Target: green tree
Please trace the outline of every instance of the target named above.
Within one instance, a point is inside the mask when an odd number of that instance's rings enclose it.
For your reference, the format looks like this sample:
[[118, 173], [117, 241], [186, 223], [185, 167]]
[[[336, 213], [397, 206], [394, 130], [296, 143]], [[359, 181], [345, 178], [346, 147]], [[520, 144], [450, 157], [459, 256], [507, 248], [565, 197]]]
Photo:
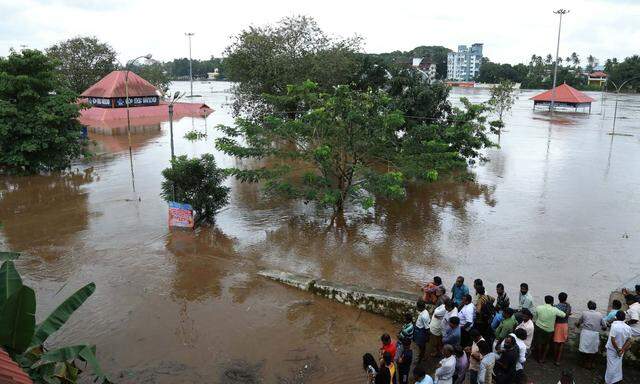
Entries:
[[69, 88], [77, 93], [81, 93], [112, 71], [116, 69], [117, 57], [116, 53], [111, 46], [106, 43], [101, 42], [95, 37], [76, 37], [71, 39], [63, 41], [46, 49], [46, 53], [57, 61], [57, 69], [60, 73], [64, 81]]
[[372, 205], [376, 196], [399, 198], [405, 197], [404, 185], [408, 178], [436, 179], [440, 168], [452, 163], [465, 164], [465, 159], [480, 157], [479, 148], [493, 144], [486, 138], [483, 113], [485, 109], [482, 105], [475, 106], [464, 100], [465, 110], [454, 108], [452, 112], [438, 121], [429, 120], [414, 124], [407, 124], [402, 112], [396, 108], [396, 100], [382, 90], [356, 91], [347, 86], [338, 86], [330, 93], [320, 92], [317, 84], [309, 81], [289, 88], [286, 96], [273, 95], [265, 96], [265, 103], [280, 105], [297, 105], [300, 112], [294, 119], [280, 114], [268, 116], [263, 124], [244, 119], [237, 119], [235, 127], [220, 126], [226, 136], [216, 140], [216, 147], [227, 154], [240, 158], [264, 159], [263, 166], [257, 169], [229, 168], [229, 173], [242, 181], [264, 181], [268, 191], [287, 196], [316, 202], [321, 206], [332, 207], [335, 215], [340, 215], [349, 200], [357, 201], [368, 207]]
[[619, 63], [611, 61], [608, 79], [611, 83], [619, 86], [626, 81], [630, 80], [624, 87], [624, 91], [639, 92], [640, 90], [640, 55], [633, 55], [635, 56], [628, 57], [623, 61]]
[[298, 84], [306, 80], [311, 80], [321, 84], [322, 89], [327, 91], [340, 84], [347, 84], [358, 70], [359, 64], [356, 52], [360, 50], [361, 39], [357, 37], [346, 39], [332, 39], [321, 30], [314, 19], [303, 16], [283, 18], [278, 24], [261, 27], [253, 26], [240, 32], [226, 50], [225, 66], [227, 78], [238, 83], [235, 87], [234, 112], [238, 115], [243, 114], [254, 117], [262, 116], [269, 112], [262, 103], [261, 94], [286, 95], [288, 84]]
[[135, 65], [131, 66], [131, 70], [143, 78], [148, 81], [158, 89], [163, 95], [167, 93], [171, 82], [164, 67], [162, 63], [155, 61], [147, 64], [141, 65]]
[[24, 50], [20, 53], [13, 51], [5, 58], [0, 58], [0, 167], [14, 171], [30, 173], [67, 168], [71, 161], [83, 153], [84, 143], [81, 139], [81, 126], [78, 121], [80, 107], [76, 102], [78, 96], [63, 86], [57, 74], [54, 62], [40, 51], [34, 50]]
[[491, 96], [487, 103], [498, 116], [498, 120], [491, 123], [493, 127], [497, 128], [499, 136], [501, 134], [501, 130], [504, 126], [503, 118], [504, 114], [511, 110], [512, 107], [517, 99], [517, 96], [515, 92], [515, 84], [508, 80], [505, 80], [490, 90]]
[[96, 288], [95, 283], [90, 283], [81, 288], [64, 301], [38, 325], [35, 320], [36, 299], [34, 290], [23, 284], [22, 279], [15, 267], [14, 260], [19, 257], [19, 253], [7, 252], [0, 252], [0, 259], [3, 263], [0, 269], [0, 344], [36, 383], [76, 383], [82, 370], [78, 362], [91, 366], [96, 381], [100, 383], [109, 383], [107, 376], [103, 373], [95, 355], [95, 346], [87, 345], [78, 345], [49, 349], [44, 346], [45, 341], [62, 327], [76, 310], [93, 294]]
[[195, 215], [195, 223], [213, 223], [217, 212], [228, 203], [229, 188], [222, 185], [226, 175], [222, 169], [217, 168], [214, 156], [210, 154], [205, 154], [198, 158], [189, 159], [185, 156], [176, 157], [171, 163], [171, 167], [167, 168], [162, 171], [163, 178], [161, 196], [167, 201], [173, 201], [190, 204], [193, 208]]

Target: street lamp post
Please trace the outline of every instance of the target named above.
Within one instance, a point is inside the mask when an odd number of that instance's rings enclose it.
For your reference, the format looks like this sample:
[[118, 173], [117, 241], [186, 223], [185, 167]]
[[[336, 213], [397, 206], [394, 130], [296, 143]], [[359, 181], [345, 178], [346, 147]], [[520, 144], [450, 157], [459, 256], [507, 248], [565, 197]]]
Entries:
[[560, 9], [552, 13], [560, 15], [559, 19], [558, 36], [557, 40], [556, 55], [554, 69], [553, 81], [552, 90], [552, 96], [550, 106], [550, 110], [553, 111], [555, 107], [556, 86], [557, 78], [557, 71], [559, 55], [559, 47], [561, 32], [562, 16], [570, 12], [568, 10], [564, 9]]
[[615, 135], [615, 130], [617, 115], [617, 111], [619, 95], [620, 91], [624, 86], [625, 85], [631, 81], [638, 79], [640, 79], [640, 76], [636, 76], [625, 81], [618, 86], [612, 80], [611, 82], [616, 89], [616, 96], [614, 110], [613, 123], [611, 135]]
[[189, 32], [184, 34], [188, 37], [189, 43], [189, 66], [190, 86], [190, 97], [193, 98], [193, 85], [192, 64], [192, 58], [191, 43], [191, 39], [194, 34]]
[[131, 129], [130, 117], [130, 113], [129, 109], [130, 105], [128, 86], [129, 66], [138, 60], [143, 58], [149, 60], [153, 57], [150, 53], [133, 59], [128, 61], [125, 66], [125, 102], [127, 121], [127, 129], [128, 141], [130, 160], [130, 165], [132, 176], [132, 186], [135, 193], [135, 186], [133, 165], [132, 154]]

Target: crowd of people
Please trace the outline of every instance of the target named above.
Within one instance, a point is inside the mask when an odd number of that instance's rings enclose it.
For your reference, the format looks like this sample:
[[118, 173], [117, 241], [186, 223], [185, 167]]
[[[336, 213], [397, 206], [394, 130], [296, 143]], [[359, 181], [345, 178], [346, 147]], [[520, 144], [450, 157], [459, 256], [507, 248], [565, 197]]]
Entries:
[[[439, 276], [422, 287], [422, 298], [417, 301], [415, 313], [405, 313], [403, 324], [395, 340], [389, 334], [383, 333], [377, 359], [369, 352], [362, 357], [369, 384], [407, 384], [411, 382], [418, 384], [464, 384], [468, 378], [469, 384], [520, 384], [525, 382], [524, 368], [528, 359], [535, 358], [541, 365], [546, 362], [550, 352], [555, 365], [561, 365], [564, 345], [569, 339], [569, 318], [573, 312], [566, 292], [557, 294], [557, 303], [552, 295], [545, 296], [543, 305], [535, 305], [527, 283], [521, 283], [517, 302], [512, 303], [501, 282], [495, 288], [495, 296], [489, 295], [480, 278], [473, 282], [473, 297], [461, 275], [448, 291]], [[597, 310], [596, 302], [588, 301], [586, 310], [581, 312], [575, 325], [580, 328], [579, 347], [584, 367], [591, 369], [600, 350], [600, 332], [609, 329], [605, 350], [607, 358], [605, 384], [613, 384], [622, 381], [622, 362], [625, 352], [630, 348], [633, 338], [640, 337], [640, 285], [636, 285], [636, 292], [623, 291], [628, 310], [623, 311], [621, 302], [614, 299], [611, 310], [606, 315]], [[426, 372], [424, 363], [428, 357], [440, 359], [434, 372]], [[565, 371], [560, 379], [560, 384], [574, 384], [571, 372]], [[418, 351], [415, 358], [412, 346]]]

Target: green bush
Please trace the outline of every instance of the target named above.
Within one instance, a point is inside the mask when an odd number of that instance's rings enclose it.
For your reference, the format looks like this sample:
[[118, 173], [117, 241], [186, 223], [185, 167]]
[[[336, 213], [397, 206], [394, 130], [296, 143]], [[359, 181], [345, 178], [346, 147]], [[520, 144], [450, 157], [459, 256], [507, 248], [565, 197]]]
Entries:
[[224, 170], [217, 168], [214, 156], [210, 154], [205, 154], [200, 158], [189, 159], [185, 156], [176, 157], [172, 162], [172, 166], [162, 171], [163, 178], [161, 196], [167, 201], [173, 201], [190, 204], [194, 209], [196, 223], [205, 222], [213, 222], [217, 212], [228, 203], [229, 188], [221, 185], [226, 177]]

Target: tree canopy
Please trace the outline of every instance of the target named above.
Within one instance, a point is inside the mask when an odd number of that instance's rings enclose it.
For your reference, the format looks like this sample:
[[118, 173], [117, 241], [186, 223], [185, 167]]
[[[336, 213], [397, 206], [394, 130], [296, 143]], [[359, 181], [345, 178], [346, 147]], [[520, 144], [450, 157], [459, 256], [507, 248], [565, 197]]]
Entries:
[[[618, 63], [617, 60], [609, 62], [609, 82], [618, 86], [621, 86], [624, 82], [629, 80], [624, 90], [627, 91], [640, 92], [640, 55], [635, 55], [625, 59], [623, 62]], [[607, 89], [612, 90], [612, 86]]]
[[46, 49], [47, 54], [56, 61], [57, 69], [68, 88], [77, 93], [81, 93], [112, 71], [116, 69], [117, 63], [116, 53], [110, 45], [100, 41], [95, 37], [76, 37], [58, 43]]
[[321, 90], [327, 91], [340, 84], [348, 84], [358, 70], [359, 62], [357, 54], [361, 46], [361, 39], [357, 37], [342, 39], [330, 37], [322, 31], [314, 19], [303, 16], [285, 17], [277, 25], [253, 26], [240, 32], [226, 50], [225, 68], [227, 78], [238, 83], [235, 88], [234, 110], [236, 114], [243, 114], [257, 116], [265, 112], [261, 97], [265, 93], [275, 95], [285, 95], [289, 84], [299, 84], [309, 79], [319, 84]]
[[435, 180], [439, 170], [466, 165], [466, 160], [480, 158], [480, 149], [494, 144], [488, 139], [484, 106], [472, 104], [463, 99], [463, 109], [453, 108], [441, 118], [426, 119], [409, 125], [398, 100], [382, 90], [357, 91], [346, 85], [337, 86], [331, 92], [323, 92], [315, 82], [307, 81], [301, 84], [288, 86], [286, 95], [264, 95], [263, 102], [272, 105], [295, 105], [297, 110], [295, 116], [284, 113], [270, 115], [260, 122], [242, 118], [237, 119], [235, 127], [220, 126], [225, 136], [216, 141], [216, 148], [234, 157], [261, 160], [262, 166], [254, 169], [232, 168], [227, 171], [242, 181], [264, 181], [268, 191], [319, 203], [333, 208], [335, 212], [341, 212], [348, 200], [360, 201], [365, 207], [371, 206], [376, 196], [402, 198], [405, 194], [405, 183], [411, 179]]
[[81, 107], [77, 103], [77, 95], [66, 88], [57, 73], [55, 62], [40, 51], [27, 49], [19, 52], [12, 51], [6, 58], [0, 58], [0, 167], [14, 171], [32, 173], [66, 168], [72, 160], [83, 153], [83, 140], [81, 140], [81, 126], [77, 119]]

